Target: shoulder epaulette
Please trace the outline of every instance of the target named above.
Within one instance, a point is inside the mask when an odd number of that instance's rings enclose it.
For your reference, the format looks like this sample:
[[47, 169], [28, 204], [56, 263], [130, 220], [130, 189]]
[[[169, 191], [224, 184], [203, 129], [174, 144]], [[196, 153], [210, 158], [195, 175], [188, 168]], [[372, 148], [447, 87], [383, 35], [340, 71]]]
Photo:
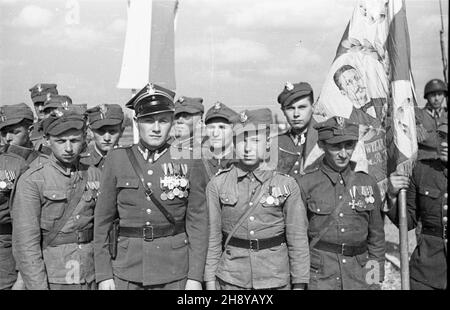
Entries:
[[299, 156], [299, 154], [294, 152], [289, 151], [280, 147], [278, 147], [280, 151], [287, 153], [292, 155]]
[[223, 173], [231, 171], [233, 167], [233, 165], [232, 165], [228, 167], [223, 169], [219, 169], [217, 173], [214, 175], [217, 176], [223, 174]]
[[44, 167], [44, 162], [41, 161], [42, 158], [47, 158], [46, 155], [42, 155], [41, 153], [35, 160], [29, 164], [26, 171], [30, 173], [36, 172]]
[[317, 166], [312, 166], [314, 167], [309, 166], [307, 167], [306, 167], [302, 173], [302, 175], [310, 174], [315, 172], [319, 170], [319, 167]]
[[123, 145], [114, 147], [113, 150], [123, 149], [127, 149], [132, 147], [134, 144], [129, 144], [131, 145]]

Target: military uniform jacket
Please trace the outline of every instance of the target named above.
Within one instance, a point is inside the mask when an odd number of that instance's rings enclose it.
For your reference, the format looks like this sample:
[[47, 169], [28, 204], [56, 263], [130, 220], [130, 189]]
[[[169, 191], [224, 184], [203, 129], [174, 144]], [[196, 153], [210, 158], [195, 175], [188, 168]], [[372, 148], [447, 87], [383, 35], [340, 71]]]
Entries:
[[[343, 244], [354, 246], [367, 242], [368, 252], [352, 257], [313, 248], [311, 252], [311, 277], [309, 288], [318, 289], [365, 289], [369, 287], [365, 279], [366, 271], [365, 266], [369, 259], [378, 262], [380, 273], [379, 281], [383, 281], [384, 275], [384, 263], [385, 247], [384, 224], [381, 213], [381, 201], [378, 187], [375, 180], [370, 176], [361, 172], [354, 172], [350, 166], [340, 173], [332, 170], [323, 160], [318, 167], [308, 171], [300, 178], [300, 186], [302, 198], [307, 209], [309, 224], [308, 234], [310, 242], [324, 228], [323, 223], [341, 201], [345, 202], [336, 219], [331, 222], [329, 228], [320, 240], [335, 244]], [[366, 202], [366, 198], [372, 202]], [[353, 206], [352, 202], [358, 203]]]
[[[122, 279], [147, 285], [154, 285], [168, 283], [185, 278], [201, 281], [203, 276], [207, 247], [208, 217], [205, 194], [206, 181], [203, 163], [199, 160], [173, 159], [172, 147], [165, 147], [155, 152], [151, 153], [140, 144], [135, 144], [131, 148], [140, 164], [145, 167], [144, 176], [148, 186], [152, 189], [154, 195], [177, 221], [185, 220], [185, 226], [186, 232], [178, 235], [158, 238], [151, 241], [146, 241], [142, 238], [119, 237], [117, 257], [112, 261], [108, 251], [107, 232], [113, 220], [118, 216], [121, 227], [142, 227], [146, 225], [168, 225], [168, 221], [151, 200], [147, 200], [143, 187], [128, 159], [125, 148], [118, 148], [113, 150], [108, 154], [103, 171], [99, 199], [95, 213], [95, 228], [94, 232], [96, 275], [97, 282], [113, 278], [113, 274]], [[165, 169], [169, 166], [176, 166], [183, 163], [187, 169], [187, 177], [190, 185], [187, 197], [162, 200], [160, 195], [167, 191], [160, 188], [165, 178], [174, 175]]]
[[289, 174], [291, 176], [295, 177], [302, 173], [306, 159], [316, 145], [318, 138], [317, 131], [312, 127], [318, 122], [312, 117], [310, 122], [303, 137], [298, 137], [299, 141], [295, 141], [291, 131], [286, 132], [278, 137], [278, 161], [277, 170], [283, 173]]
[[86, 165], [96, 167], [100, 169], [103, 169], [106, 156], [103, 156], [96, 148], [95, 143], [91, 143], [87, 148], [86, 152], [83, 152], [80, 156], [80, 162]]
[[[447, 188], [447, 167], [439, 160], [422, 160], [417, 162], [410, 180], [410, 185], [407, 191], [407, 217], [409, 230], [416, 228], [419, 218], [422, 223], [422, 232], [428, 229], [436, 232], [434, 235], [422, 233], [418, 239], [417, 246], [410, 259], [410, 277], [429, 286], [439, 289], [447, 289], [447, 267], [446, 238], [444, 231], [446, 232], [447, 222], [447, 199], [448, 195]], [[398, 209], [395, 205], [387, 214], [394, 223], [398, 225], [399, 219]]]
[[418, 142], [419, 148], [418, 159], [434, 159], [437, 157], [436, 153], [436, 149], [439, 144], [437, 129], [440, 124], [438, 118], [443, 117], [447, 118], [447, 113], [443, 108], [439, 115], [438, 115], [426, 106], [422, 108], [415, 107], [415, 115], [417, 127], [418, 137]]
[[[233, 166], [212, 179], [207, 187], [207, 197], [210, 221], [209, 247], [205, 272], [205, 281], [214, 281], [216, 276], [224, 281], [241, 287], [259, 289], [282, 287], [286, 285], [309, 282], [309, 253], [307, 237], [307, 222], [306, 211], [302, 203], [298, 186], [294, 178], [267, 170], [258, 169], [248, 173], [237, 167]], [[233, 236], [241, 239], [261, 239], [274, 237], [282, 234], [286, 235], [287, 243], [267, 249], [257, 251], [229, 246], [222, 252], [222, 233], [230, 233], [235, 225], [248, 207], [255, 203], [259, 204], [237, 230]], [[271, 195], [267, 187], [259, 201], [252, 201], [260, 196], [262, 185], [265, 181], [280, 189], [281, 193], [286, 194], [279, 198], [279, 204], [271, 203], [267, 198]]]
[[[60, 234], [82, 231], [93, 227], [93, 216], [97, 193], [99, 174], [98, 169], [81, 165], [73, 169], [63, 167], [52, 154], [49, 158], [39, 157], [31, 163], [30, 168], [22, 174], [18, 180], [12, 206], [13, 228], [13, 253], [27, 289], [47, 289], [48, 283], [63, 284], [76, 284], [94, 281], [94, 255], [92, 242], [78, 245], [77, 243], [64, 244], [55, 246], [50, 245], [42, 251], [41, 245], [42, 234], [51, 230], [62, 215], [65, 207], [70, 199], [74, 189], [81, 180], [83, 171], [87, 171], [87, 183], [82, 197], [72, 215], [61, 229]], [[68, 274], [71, 267], [75, 277]]]

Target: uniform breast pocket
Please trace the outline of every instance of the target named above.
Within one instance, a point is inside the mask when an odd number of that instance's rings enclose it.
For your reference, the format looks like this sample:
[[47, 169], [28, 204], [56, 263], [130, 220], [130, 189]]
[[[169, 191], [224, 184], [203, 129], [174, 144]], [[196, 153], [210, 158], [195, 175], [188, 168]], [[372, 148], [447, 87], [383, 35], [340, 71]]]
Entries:
[[47, 190], [43, 192], [44, 199], [46, 200], [41, 211], [41, 224], [42, 228], [47, 229], [53, 226], [54, 222], [61, 218], [63, 214], [65, 205], [67, 204], [67, 194], [65, 191], [57, 190]]
[[225, 207], [233, 207], [236, 205], [237, 201], [237, 197], [233, 196], [228, 193], [220, 193], [219, 196], [220, 201], [222, 206]]
[[328, 202], [314, 199], [307, 199], [307, 203], [308, 211], [314, 215], [323, 216], [330, 215], [333, 210], [333, 206], [329, 203]]
[[138, 179], [126, 178], [119, 178], [117, 181], [117, 186], [116, 184], [117, 189], [137, 189], [139, 186], [139, 181]]
[[421, 200], [422, 199], [432, 199], [432, 200], [436, 199], [440, 197], [441, 192], [439, 189], [428, 187], [422, 186], [424, 187], [419, 187], [419, 192]]
[[373, 210], [374, 210], [375, 206], [373, 203], [368, 203], [363, 200], [359, 200], [359, 201], [355, 206], [355, 211], [359, 214], [362, 212], [369, 212]]

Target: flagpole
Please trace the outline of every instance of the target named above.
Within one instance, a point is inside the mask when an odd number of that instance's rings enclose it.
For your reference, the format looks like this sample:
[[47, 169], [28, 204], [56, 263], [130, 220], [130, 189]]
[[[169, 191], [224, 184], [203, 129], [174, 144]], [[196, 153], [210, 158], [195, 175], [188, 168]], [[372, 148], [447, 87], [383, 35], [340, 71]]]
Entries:
[[443, 17], [441, 0], [439, 0], [440, 16], [441, 20], [440, 39], [441, 53], [443, 66], [443, 70], [444, 80], [446, 84], [448, 83], [447, 74], [447, 62], [445, 50], [444, 39], [444, 26]]
[[409, 265], [408, 235], [407, 211], [406, 196], [406, 189], [401, 189], [399, 195], [398, 199], [399, 217], [399, 223], [400, 245], [400, 256], [401, 278], [401, 290], [410, 290]]
[[[135, 122], [135, 118], [133, 117], [132, 120], [133, 138], [133, 143], [136, 144], [139, 142], [139, 134], [136, 121]], [[133, 98], [136, 94], [137, 90], [135, 89], [131, 89], [131, 98]], [[133, 114], [133, 116], [134, 116], [136, 115], [134, 111]]]

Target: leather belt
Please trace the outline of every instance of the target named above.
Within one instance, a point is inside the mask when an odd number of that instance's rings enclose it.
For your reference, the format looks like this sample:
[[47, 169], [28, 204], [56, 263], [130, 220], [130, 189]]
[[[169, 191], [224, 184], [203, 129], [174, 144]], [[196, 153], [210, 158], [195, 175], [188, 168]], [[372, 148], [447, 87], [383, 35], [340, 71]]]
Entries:
[[0, 224], [0, 235], [11, 235], [12, 233], [12, 225], [11, 223], [7, 223], [5, 224]]
[[314, 248], [325, 251], [340, 254], [346, 256], [354, 256], [362, 254], [366, 252], [367, 250], [367, 243], [365, 242], [359, 245], [348, 245], [344, 243], [343, 244], [339, 244], [331, 243], [324, 241], [319, 241], [314, 247]]
[[442, 227], [434, 227], [424, 226], [421, 231], [422, 233], [423, 234], [430, 235], [438, 237], [445, 239], [447, 239], [447, 231], [446, 227], [444, 230]]
[[175, 225], [169, 224], [150, 225], [146, 225], [142, 227], [127, 227], [119, 226], [119, 236], [134, 238], [142, 238], [146, 241], [150, 242], [157, 238], [172, 236], [185, 232], [185, 221], [181, 221], [179, 222], [175, 222]]
[[[48, 245], [50, 246], [55, 246], [59, 245], [76, 243], [79, 244], [88, 243], [92, 241], [93, 239], [93, 228], [89, 228], [91, 229], [86, 229], [81, 231], [77, 231], [68, 233], [58, 233], [54, 240]], [[45, 235], [43, 237], [45, 240]]]
[[[240, 248], [249, 249], [253, 251], [257, 251], [274, 247], [283, 244], [281, 243], [286, 243], [286, 239], [285, 234], [282, 234], [277, 236], [269, 238], [259, 239], [242, 239], [234, 237], [231, 237], [228, 245]], [[222, 232], [223, 236], [222, 243], [222, 247], [229, 234]]]

